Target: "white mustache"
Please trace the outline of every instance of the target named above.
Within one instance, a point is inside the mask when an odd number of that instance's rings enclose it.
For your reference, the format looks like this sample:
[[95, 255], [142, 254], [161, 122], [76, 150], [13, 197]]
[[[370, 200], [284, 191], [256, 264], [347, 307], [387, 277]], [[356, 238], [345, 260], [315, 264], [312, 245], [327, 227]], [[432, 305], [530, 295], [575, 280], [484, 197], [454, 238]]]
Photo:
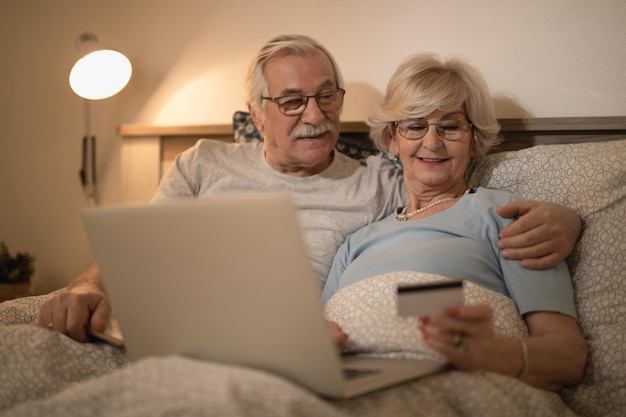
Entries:
[[317, 125], [312, 125], [299, 122], [294, 128], [290, 134], [290, 137], [293, 141], [303, 137], [315, 137], [335, 130], [335, 126], [332, 122], [328, 120], [324, 120]]

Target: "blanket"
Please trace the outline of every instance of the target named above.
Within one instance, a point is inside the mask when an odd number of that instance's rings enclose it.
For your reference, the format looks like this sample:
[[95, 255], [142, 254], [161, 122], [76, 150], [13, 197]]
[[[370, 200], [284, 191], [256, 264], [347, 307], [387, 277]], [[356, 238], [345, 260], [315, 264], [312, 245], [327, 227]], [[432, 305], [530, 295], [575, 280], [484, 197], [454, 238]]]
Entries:
[[574, 416], [557, 395], [533, 388], [512, 378], [490, 373], [449, 371], [348, 400], [336, 401], [326, 400], [287, 380], [260, 370], [179, 357], [149, 358], [131, 363], [127, 362], [123, 351], [105, 344], [94, 343], [82, 344], [56, 332], [35, 325], [40, 304], [49, 296], [37, 296], [3, 302], [0, 306], [0, 412], [8, 417], [51, 415], [77, 416], [82, 415], [135, 416], [266, 416], [343, 417], [392, 415], [397, 416], [444, 416], [477, 417], [510, 415], [529, 416]]

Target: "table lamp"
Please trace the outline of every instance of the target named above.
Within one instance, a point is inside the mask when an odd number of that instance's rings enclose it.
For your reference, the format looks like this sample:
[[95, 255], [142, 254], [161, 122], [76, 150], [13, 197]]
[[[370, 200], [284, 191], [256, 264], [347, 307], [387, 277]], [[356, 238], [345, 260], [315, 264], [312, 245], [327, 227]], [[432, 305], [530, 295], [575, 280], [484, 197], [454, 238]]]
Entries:
[[96, 205], [96, 136], [91, 134], [89, 100], [99, 100], [108, 98], [120, 92], [130, 80], [132, 72], [132, 66], [128, 58], [121, 53], [99, 43], [97, 37], [92, 33], [84, 33], [78, 37], [77, 46], [81, 57], [73, 66], [69, 75], [69, 83], [71, 88], [76, 94], [84, 99], [85, 117], [85, 134], [82, 141], [82, 166], [79, 174], [84, 193], [90, 205]]

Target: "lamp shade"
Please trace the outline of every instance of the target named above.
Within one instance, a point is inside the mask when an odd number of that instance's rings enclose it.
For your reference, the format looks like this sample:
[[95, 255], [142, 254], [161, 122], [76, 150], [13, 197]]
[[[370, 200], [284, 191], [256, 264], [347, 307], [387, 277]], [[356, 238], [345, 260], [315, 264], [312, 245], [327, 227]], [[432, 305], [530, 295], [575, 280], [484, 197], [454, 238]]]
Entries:
[[78, 96], [91, 100], [98, 100], [107, 98], [116, 94], [124, 88], [130, 80], [132, 72], [132, 66], [128, 58], [121, 53], [117, 51], [106, 48], [98, 48], [95, 43], [91, 42], [95, 38], [88, 38], [91, 44], [91, 50], [80, 58], [74, 65], [69, 76], [69, 83], [72, 89]]

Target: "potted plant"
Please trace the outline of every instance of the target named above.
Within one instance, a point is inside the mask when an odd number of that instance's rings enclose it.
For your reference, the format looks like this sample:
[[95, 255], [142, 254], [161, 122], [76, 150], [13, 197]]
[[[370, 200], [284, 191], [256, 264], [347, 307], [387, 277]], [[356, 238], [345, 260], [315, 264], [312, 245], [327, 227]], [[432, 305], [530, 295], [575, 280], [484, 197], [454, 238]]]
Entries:
[[30, 291], [30, 280], [34, 271], [34, 257], [27, 253], [19, 252], [14, 256], [11, 255], [7, 246], [4, 242], [0, 242], [0, 301], [29, 295]]

